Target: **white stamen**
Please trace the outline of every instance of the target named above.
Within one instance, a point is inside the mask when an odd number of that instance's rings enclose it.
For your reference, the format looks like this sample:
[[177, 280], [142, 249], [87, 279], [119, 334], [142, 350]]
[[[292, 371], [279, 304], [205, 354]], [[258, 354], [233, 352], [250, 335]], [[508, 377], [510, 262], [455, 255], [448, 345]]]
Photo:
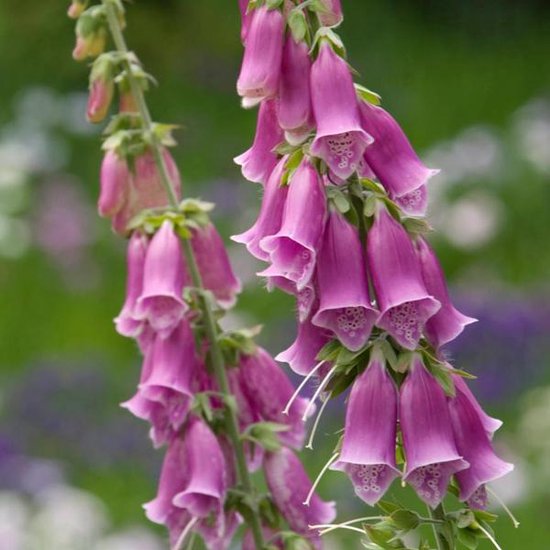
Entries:
[[307, 383], [312, 378], [325, 362], [326, 361], [322, 361], [316, 365], [307, 375], [302, 381], [288, 402], [283, 411], [283, 414], [288, 415], [291, 406]]
[[502, 549], [491, 534], [484, 528], [481, 525], [477, 524], [477, 528], [482, 531], [491, 542], [497, 550], [502, 550]]
[[323, 476], [326, 472], [333, 462], [335, 462], [339, 455], [339, 453], [335, 453], [324, 466], [319, 474], [315, 480], [303, 504], [304, 506], [309, 506], [312, 497], [315, 491]]
[[305, 447], [313, 451], [313, 441], [320, 422], [321, 417], [330, 399], [330, 394], [323, 402], [321, 406], [312, 428], [308, 442]]
[[386, 517], [382, 516], [370, 516], [368, 517], [363, 517], [350, 520], [338, 524], [316, 525], [310, 525], [309, 528], [312, 529], [320, 529], [320, 535], [324, 535], [334, 530], [348, 526], [357, 523], [369, 521], [381, 521], [387, 519]]
[[515, 517], [511, 511], [501, 498], [493, 491], [490, 487], [486, 486], [486, 490], [496, 499], [505, 511], [511, 520], [513, 524], [514, 528], [518, 528], [520, 525], [520, 523]]
[[336, 525], [332, 524], [325, 525], [321, 525], [307, 526], [311, 529], [324, 529], [319, 531], [319, 535], [322, 536], [327, 533], [333, 530], [341, 528], [342, 529], [346, 529], [351, 531], [358, 532], [364, 535], [366, 534], [364, 530], [344, 524], [340, 524]]
[[310, 400], [301, 419], [305, 422], [309, 416], [310, 411], [314, 406], [316, 400], [317, 400], [328, 384], [332, 376], [338, 367], [334, 365], [325, 377], [320, 384], [318, 388]]
[[195, 517], [187, 524], [177, 541], [175, 545], [173, 546], [172, 550], [182, 550], [186, 539], [190, 532], [198, 521], [200, 519], [197, 517]]

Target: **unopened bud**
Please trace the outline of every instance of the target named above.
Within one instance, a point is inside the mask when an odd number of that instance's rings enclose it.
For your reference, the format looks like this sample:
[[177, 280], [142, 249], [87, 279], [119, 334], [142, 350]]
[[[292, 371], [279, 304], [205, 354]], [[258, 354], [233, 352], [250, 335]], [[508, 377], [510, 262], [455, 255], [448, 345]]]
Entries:
[[106, 44], [107, 34], [103, 13], [98, 5], [99, 10], [92, 8], [86, 11], [80, 16], [76, 25], [76, 44], [72, 55], [75, 60], [81, 61], [89, 57], [96, 57], [103, 53]]
[[90, 90], [87, 109], [87, 117], [90, 122], [95, 123], [101, 122], [106, 116], [111, 104], [114, 93], [114, 68], [112, 60], [109, 56], [109, 54], [105, 54], [97, 59], [93, 67], [90, 78]]
[[87, 7], [88, 3], [88, 0], [73, 0], [69, 7], [67, 13], [70, 18], [74, 19], [78, 19]]

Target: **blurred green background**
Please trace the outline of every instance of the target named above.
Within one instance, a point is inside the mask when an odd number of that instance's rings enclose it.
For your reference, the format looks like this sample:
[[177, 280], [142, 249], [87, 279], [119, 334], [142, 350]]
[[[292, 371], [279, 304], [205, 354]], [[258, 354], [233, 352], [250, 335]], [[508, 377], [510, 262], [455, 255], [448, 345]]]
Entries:
[[[140, 359], [134, 346], [114, 333], [112, 321], [122, 302], [124, 287], [124, 245], [95, 214], [101, 131], [85, 122], [87, 67], [70, 59], [74, 38], [73, 23], [65, 17], [65, 2], [0, 0], [0, 550], [38, 550], [152, 550], [165, 547], [163, 533], [146, 523], [140, 505], [154, 496], [161, 455], [149, 448], [146, 427], [117, 406], [135, 391]], [[507, 421], [495, 440], [502, 455], [516, 463], [516, 471], [494, 488], [516, 512], [523, 526], [515, 531], [504, 515], [496, 527], [503, 550], [549, 549], [550, 461], [550, 247], [550, 4], [544, 1], [480, 0], [343, 0], [347, 18], [340, 31], [362, 84], [381, 93], [384, 106], [396, 116], [428, 164], [444, 171], [431, 182], [431, 220], [437, 231], [433, 238], [462, 310], [481, 319], [453, 345], [451, 353], [458, 366], [480, 375], [474, 389], [488, 410]], [[225, 237], [247, 228], [258, 212], [258, 187], [243, 181], [231, 159], [247, 148], [252, 140], [256, 113], [241, 110], [234, 89], [241, 53], [237, 3], [224, 0], [136, 0], [128, 9], [128, 40], [160, 84], [148, 95], [156, 120], [180, 124], [179, 147], [173, 152], [182, 170], [186, 194], [218, 202], [216, 219]], [[243, 250], [230, 244], [231, 254], [246, 289], [231, 322], [266, 325], [261, 342], [277, 353], [293, 340], [294, 324], [291, 301], [279, 293], [268, 295], [253, 275], [258, 267]], [[368, 514], [341, 474], [331, 473], [320, 486], [323, 497], [340, 501], [340, 519]], [[343, 416], [341, 407], [333, 407], [314, 453], [303, 453], [313, 476], [327, 458]], [[331, 548], [360, 548], [357, 539], [336, 539]]]

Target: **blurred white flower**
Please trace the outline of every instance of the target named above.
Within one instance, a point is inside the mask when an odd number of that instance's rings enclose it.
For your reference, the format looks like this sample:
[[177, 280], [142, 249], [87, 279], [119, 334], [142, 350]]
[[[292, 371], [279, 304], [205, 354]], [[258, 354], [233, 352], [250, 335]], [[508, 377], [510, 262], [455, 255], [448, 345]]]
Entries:
[[155, 536], [144, 528], [134, 527], [121, 532], [116, 533], [106, 537], [101, 540], [95, 545], [94, 550], [163, 550], [166, 546]]
[[25, 545], [25, 528], [28, 522], [30, 511], [21, 496], [14, 492], [2, 491], [0, 494], [0, 550], [26, 550]]

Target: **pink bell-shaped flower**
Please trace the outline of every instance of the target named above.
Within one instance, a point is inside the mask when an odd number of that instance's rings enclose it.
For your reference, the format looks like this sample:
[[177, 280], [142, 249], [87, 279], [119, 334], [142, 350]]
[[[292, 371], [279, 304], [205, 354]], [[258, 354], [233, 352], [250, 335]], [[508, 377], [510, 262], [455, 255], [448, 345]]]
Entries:
[[366, 148], [374, 139], [362, 128], [357, 98], [350, 70], [345, 60], [335, 53], [330, 44], [326, 41], [321, 44], [318, 58], [313, 64], [311, 72], [311, 89], [313, 109], [317, 128], [317, 134], [311, 146], [311, 153], [323, 159], [336, 176], [345, 180], [357, 171]]
[[419, 262], [410, 238], [402, 225], [393, 218], [384, 207], [379, 207], [373, 225], [368, 233], [367, 244], [367, 252], [368, 264], [381, 315], [376, 325], [387, 331], [399, 344], [408, 349], [414, 350], [419, 342], [426, 321], [440, 309], [440, 302], [429, 293], [422, 278]]
[[425, 367], [420, 356], [416, 353], [411, 362], [407, 376], [401, 387], [400, 396], [400, 422], [406, 459], [406, 467], [404, 479], [416, 492], [421, 499], [434, 509], [444, 499], [451, 476], [467, 468], [469, 464], [460, 453], [456, 446], [451, 420], [445, 395], [440, 385]]

